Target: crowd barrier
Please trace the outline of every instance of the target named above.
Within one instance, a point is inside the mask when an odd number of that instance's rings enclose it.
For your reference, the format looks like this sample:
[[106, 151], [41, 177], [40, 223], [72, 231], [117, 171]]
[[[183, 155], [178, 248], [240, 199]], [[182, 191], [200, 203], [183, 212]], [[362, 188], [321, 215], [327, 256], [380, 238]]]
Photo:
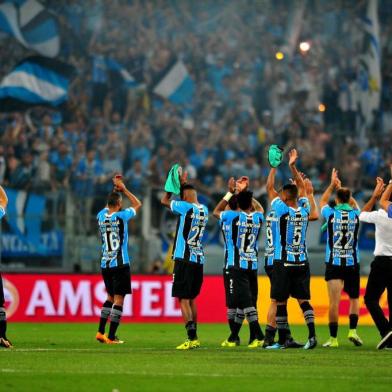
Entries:
[[[7, 312], [10, 321], [23, 322], [88, 322], [97, 321], [100, 313], [100, 308], [106, 297], [105, 288], [100, 275], [52, 274], [4, 274], [3, 278]], [[126, 296], [123, 317], [123, 322], [181, 322], [181, 314], [176, 300], [171, 297], [172, 280], [170, 276], [136, 275], [132, 277], [133, 296]], [[197, 300], [199, 311], [199, 322], [225, 322], [226, 318], [223, 280], [221, 276], [205, 276], [201, 294]], [[317, 324], [328, 324], [328, 299], [326, 283], [322, 277], [313, 277], [311, 281], [312, 304], [315, 310]], [[258, 306], [261, 324], [265, 324], [269, 300], [269, 281], [265, 276], [259, 276], [259, 295]], [[372, 325], [372, 320], [364, 304], [363, 297], [366, 285], [366, 278], [361, 278], [360, 319], [360, 325]], [[303, 324], [303, 317], [299, 307], [295, 300], [289, 299], [289, 321], [293, 324]], [[347, 295], [343, 294], [340, 306], [341, 323], [347, 322], [349, 302]], [[381, 305], [387, 313], [387, 300], [385, 292], [381, 299]]]

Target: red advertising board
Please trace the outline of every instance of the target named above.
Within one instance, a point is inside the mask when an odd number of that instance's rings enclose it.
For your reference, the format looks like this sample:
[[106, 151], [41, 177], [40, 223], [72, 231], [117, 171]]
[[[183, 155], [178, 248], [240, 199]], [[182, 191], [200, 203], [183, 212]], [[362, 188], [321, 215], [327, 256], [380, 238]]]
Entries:
[[[100, 308], [106, 297], [105, 287], [100, 275], [44, 274], [5, 274], [3, 277], [7, 311], [10, 321], [33, 322], [86, 322], [97, 321], [100, 314]], [[181, 322], [181, 315], [177, 301], [171, 297], [171, 276], [136, 275], [132, 277], [133, 296], [127, 296], [124, 305], [123, 322]], [[221, 276], [205, 276], [200, 296], [197, 298], [199, 322], [226, 322], [226, 316], [223, 280]], [[328, 295], [326, 282], [323, 277], [312, 277], [311, 284], [312, 304], [314, 308], [317, 324], [328, 324]], [[265, 324], [269, 303], [269, 280], [262, 275], [259, 279], [259, 293], [258, 306], [260, 323]], [[369, 325], [374, 324], [364, 304], [363, 297], [366, 285], [366, 278], [361, 278], [360, 317], [360, 324]], [[291, 299], [288, 308], [290, 324], [300, 324], [304, 322], [302, 312], [296, 301]], [[349, 298], [343, 293], [340, 307], [340, 320], [343, 324], [348, 322]], [[387, 297], [385, 292], [379, 301], [386, 314], [388, 309]]]
[[[87, 322], [96, 321], [100, 314], [100, 308], [106, 297], [106, 291], [100, 275], [30, 274], [5, 274], [3, 277], [7, 311], [10, 321], [33, 322]], [[132, 279], [133, 296], [127, 296], [124, 304], [123, 321], [144, 322], [181, 322], [181, 313], [176, 300], [171, 297], [172, 280], [171, 276], [156, 276], [134, 275]], [[202, 293], [197, 300], [199, 308], [199, 322], [225, 322], [225, 312], [224, 295], [222, 278], [217, 276], [207, 276], [204, 280]]]

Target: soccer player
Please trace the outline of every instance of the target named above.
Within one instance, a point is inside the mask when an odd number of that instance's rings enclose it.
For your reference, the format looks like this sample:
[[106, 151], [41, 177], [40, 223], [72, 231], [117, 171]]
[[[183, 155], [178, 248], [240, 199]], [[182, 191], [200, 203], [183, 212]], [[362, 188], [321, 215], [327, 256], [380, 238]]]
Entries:
[[[296, 167], [298, 156], [297, 152], [294, 148], [289, 154], [289, 166], [295, 182], [283, 186], [280, 198], [273, 181], [267, 182], [267, 193], [272, 200], [271, 207], [274, 211], [277, 219], [275, 248], [271, 284], [271, 298], [277, 301], [276, 321], [279, 338], [278, 343], [270, 348], [284, 348], [285, 341], [289, 338], [288, 331], [287, 299], [291, 296], [299, 301], [309, 331], [308, 340], [303, 349], [313, 349], [317, 344], [314, 320], [314, 312], [310, 302], [310, 274], [306, 244], [306, 233], [311, 209], [306, 193], [304, 180]], [[299, 198], [304, 198], [303, 204], [298, 203]]]
[[[116, 176], [113, 180], [115, 189], [108, 197], [107, 202], [107, 206], [97, 214], [97, 218], [102, 241], [102, 247], [101, 270], [107, 293], [107, 298], [101, 309], [101, 314], [98, 331], [95, 337], [99, 342], [109, 344], [120, 344], [124, 342], [116, 337], [116, 333], [121, 319], [124, 299], [126, 295], [131, 293], [131, 285], [130, 258], [128, 254], [128, 221], [135, 217], [142, 204], [138, 198], [127, 189], [122, 180]], [[131, 207], [122, 210], [122, 197], [121, 193], [129, 200]], [[105, 331], [106, 323], [110, 317], [109, 333], [105, 336]]]
[[[376, 211], [372, 211], [377, 201], [385, 194], [384, 190], [385, 186], [382, 178], [377, 178], [376, 186], [371, 197], [363, 208], [359, 217], [360, 221], [375, 224], [375, 248], [374, 252], [375, 258], [371, 264], [371, 268], [366, 288], [365, 297], [365, 304], [375, 323], [381, 336], [381, 340], [378, 344], [376, 348], [381, 349], [385, 348], [392, 349], [392, 250], [392, 221], [385, 210], [381, 208]], [[388, 295], [389, 320], [385, 317], [384, 313], [379, 304], [380, 297], [386, 288]], [[386, 195], [386, 200], [390, 200], [390, 196]]]
[[238, 333], [242, 323], [238, 313], [242, 313], [249, 323], [250, 333], [249, 348], [256, 348], [262, 346], [264, 337], [258, 321], [257, 302], [258, 283], [257, 279], [258, 261], [258, 239], [264, 219], [262, 207], [253, 203], [253, 193], [247, 190], [243, 190], [236, 195], [239, 210], [225, 210], [234, 194], [235, 181], [232, 177], [229, 182], [229, 191], [214, 209], [213, 215], [220, 220], [221, 225], [224, 229], [226, 246], [225, 263], [225, 271], [228, 276], [229, 286], [227, 302], [229, 309], [236, 309], [236, 319], [231, 327], [231, 334], [225, 343], [226, 348], [235, 346], [238, 340]]
[[[346, 292], [350, 298], [349, 319], [349, 331], [348, 338], [356, 346], [361, 346], [363, 343], [356, 331], [359, 315], [360, 268], [359, 263], [358, 239], [359, 221], [359, 217], [360, 211], [358, 205], [352, 197], [349, 189], [341, 187], [341, 183], [339, 179], [337, 170], [333, 168], [330, 184], [320, 199], [320, 205], [322, 216], [327, 220], [327, 230], [326, 263], [325, 280], [327, 281], [329, 298], [329, 323], [330, 337], [323, 347], [338, 347], [337, 335], [338, 331], [339, 306], [342, 289]], [[328, 205], [331, 195], [336, 189], [336, 206], [333, 208]]]
[[[242, 309], [237, 309], [235, 304], [232, 303], [230, 293], [231, 279], [231, 270], [227, 264], [227, 260], [229, 249], [228, 244], [230, 243], [231, 233], [231, 226], [227, 225], [221, 224], [221, 228], [224, 241], [224, 251], [225, 257], [223, 271], [223, 275], [227, 313], [227, 319], [231, 333], [229, 338], [222, 342], [221, 347], [235, 347], [240, 345], [240, 341], [239, 332], [242, 326], [244, 318], [245, 317]], [[229, 190], [233, 195], [230, 199], [226, 208], [228, 210], [237, 211], [238, 209], [237, 197], [235, 193], [236, 190], [231, 181]]]
[[203, 280], [203, 266], [205, 259], [202, 241], [205, 229], [208, 219], [208, 208], [198, 202], [196, 189], [191, 184], [183, 182], [184, 176], [180, 180], [182, 185], [180, 194], [181, 200], [171, 200], [171, 193], [165, 192], [160, 202], [175, 214], [179, 216], [175, 237], [172, 257], [175, 263], [173, 277], [172, 296], [178, 298], [188, 337], [183, 344], [176, 347], [179, 350], [186, 350], [200, 347], [200, 342], [197, 335], [197, 308], [195, 300], [200, 292]]
[[[0, 272], [0, 347], [11, 348], [13, 344], [9, 340], [6, 335], [7, 325], [6, 313], [5, 308], [5, 302], [3, 286], [1, 274]], [[4, 189], [0, 185], [0, 219], [4, 217], [6, 208], [8, 203], [8, 199]]]
[[[274, 261], [275, 249], [275, 242], [277, 238], [277, 233], [276, 226], [279, 221], [274, 210], [271, 208], [266, 218], [266, 237], [264, 261], [264, 269], [271, 283], [272, 273]], [[265, 348], [273, 345], [276, 332], [276, 319], [275, 321], [277, 307], [275, 299], [271, 299], [271, 303], [267, 315], [267, 322], [264, 342], [263, 347]], [[319, 213], [314, 196], [314, 189], [311, 181], [301, 173], [304, 180], [306, 195], [309, 201], [311, 210], [309, 217], [309, 221], [314, 221], [319, 219]], [[295, 341], [291, 335], [291, 331], [287, 323], [286, 340], [284, 343], [284, 348], [300, 348], [304, 345]], [[276, 196], [274, 189], [275, 178], [276, 172], [276, 168], [271, 168], [267, 181], [270, 192], [270, 203]], [[300, 205], [306, 206], [307, 202], [306, 198], [297, 200]]]

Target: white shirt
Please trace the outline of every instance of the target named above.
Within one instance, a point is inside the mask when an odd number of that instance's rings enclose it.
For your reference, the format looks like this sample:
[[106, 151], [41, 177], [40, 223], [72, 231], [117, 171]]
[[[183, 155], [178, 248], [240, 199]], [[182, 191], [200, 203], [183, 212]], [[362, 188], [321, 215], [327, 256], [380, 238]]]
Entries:
[[368, 212], [362, 212], [359, 216], [360, 221], [375, 224], [375, 244], [374, 256], [392, 256], [392, 219], [388, 217], [387, 211], [380, 209], [378, 211]]

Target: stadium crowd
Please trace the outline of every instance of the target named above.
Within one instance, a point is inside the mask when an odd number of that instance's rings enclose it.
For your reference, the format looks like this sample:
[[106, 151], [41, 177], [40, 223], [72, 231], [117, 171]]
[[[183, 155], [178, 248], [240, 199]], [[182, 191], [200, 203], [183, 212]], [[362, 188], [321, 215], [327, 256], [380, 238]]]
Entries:
[[[62, 59], [74, 65], [78, 72], [71, 88], [69, 104], [64, 110], [31, 109], [26, 113], [0, 113], [0, 183], [10, 187], [38, 192], [55, 191], [60, 199], [69, 189], [89, 204], [90, 212], [96, 195], [104, 196], [111, 188], [112, 172], [123, 172], [130, 189], [141, 197], [146, 185], [160, 188], [173, 161], [180, 161], [198, 183], [203, 192], [212, 196], [222, 193], [229, 175], [247, 175], [252, 180], [256, 196], [265, 194], [264, 180], [268, 167], [265, 157], [265, 147], [274, 142], [286, 147], [297, 146], [302, 158], [301, 169], [309, 175], [318, 190], [325, 185], [332, 165], [338, 165], [344, 184], [357, 190], [372, 186], [374, 177], [382, 171], [392, 159], [392, 43], [385, 38], [392, 33], [392, 4], [387, 1], [380, 1], [381, 36], [383, 63], [382, 110], [378, 114], [375, 129], [369, 131], [365, 145], [356, 135], [355, 76], [360, 38], [356, 21], [361, 2], [340, 1], [310, 2], [304, 19], [300, 38], [311, 43], [310, 52], [302, 53], [296, 49], [292, 58], [278, 61], [274, 55], [285, 43], [286, 26], [292, 16], [288, 1], [163, 1], [110, 1], [87, 0], [46, 2], [59, 17], [62, 33]], [[105, 65], [105, 59], [113, 58], [125, 67], [141, 85], [149, 86], [175, 55], [183, 59], [197, 87], [191, 105], [180, 106], [159, 99], [143, 88], [127, 88], [112, 77]], [[27, 52], [3, 37], [0, 43], [0, 76], [5, 75]], [[289, 175], [286, 167], [277, 174], [281, 180]]]

